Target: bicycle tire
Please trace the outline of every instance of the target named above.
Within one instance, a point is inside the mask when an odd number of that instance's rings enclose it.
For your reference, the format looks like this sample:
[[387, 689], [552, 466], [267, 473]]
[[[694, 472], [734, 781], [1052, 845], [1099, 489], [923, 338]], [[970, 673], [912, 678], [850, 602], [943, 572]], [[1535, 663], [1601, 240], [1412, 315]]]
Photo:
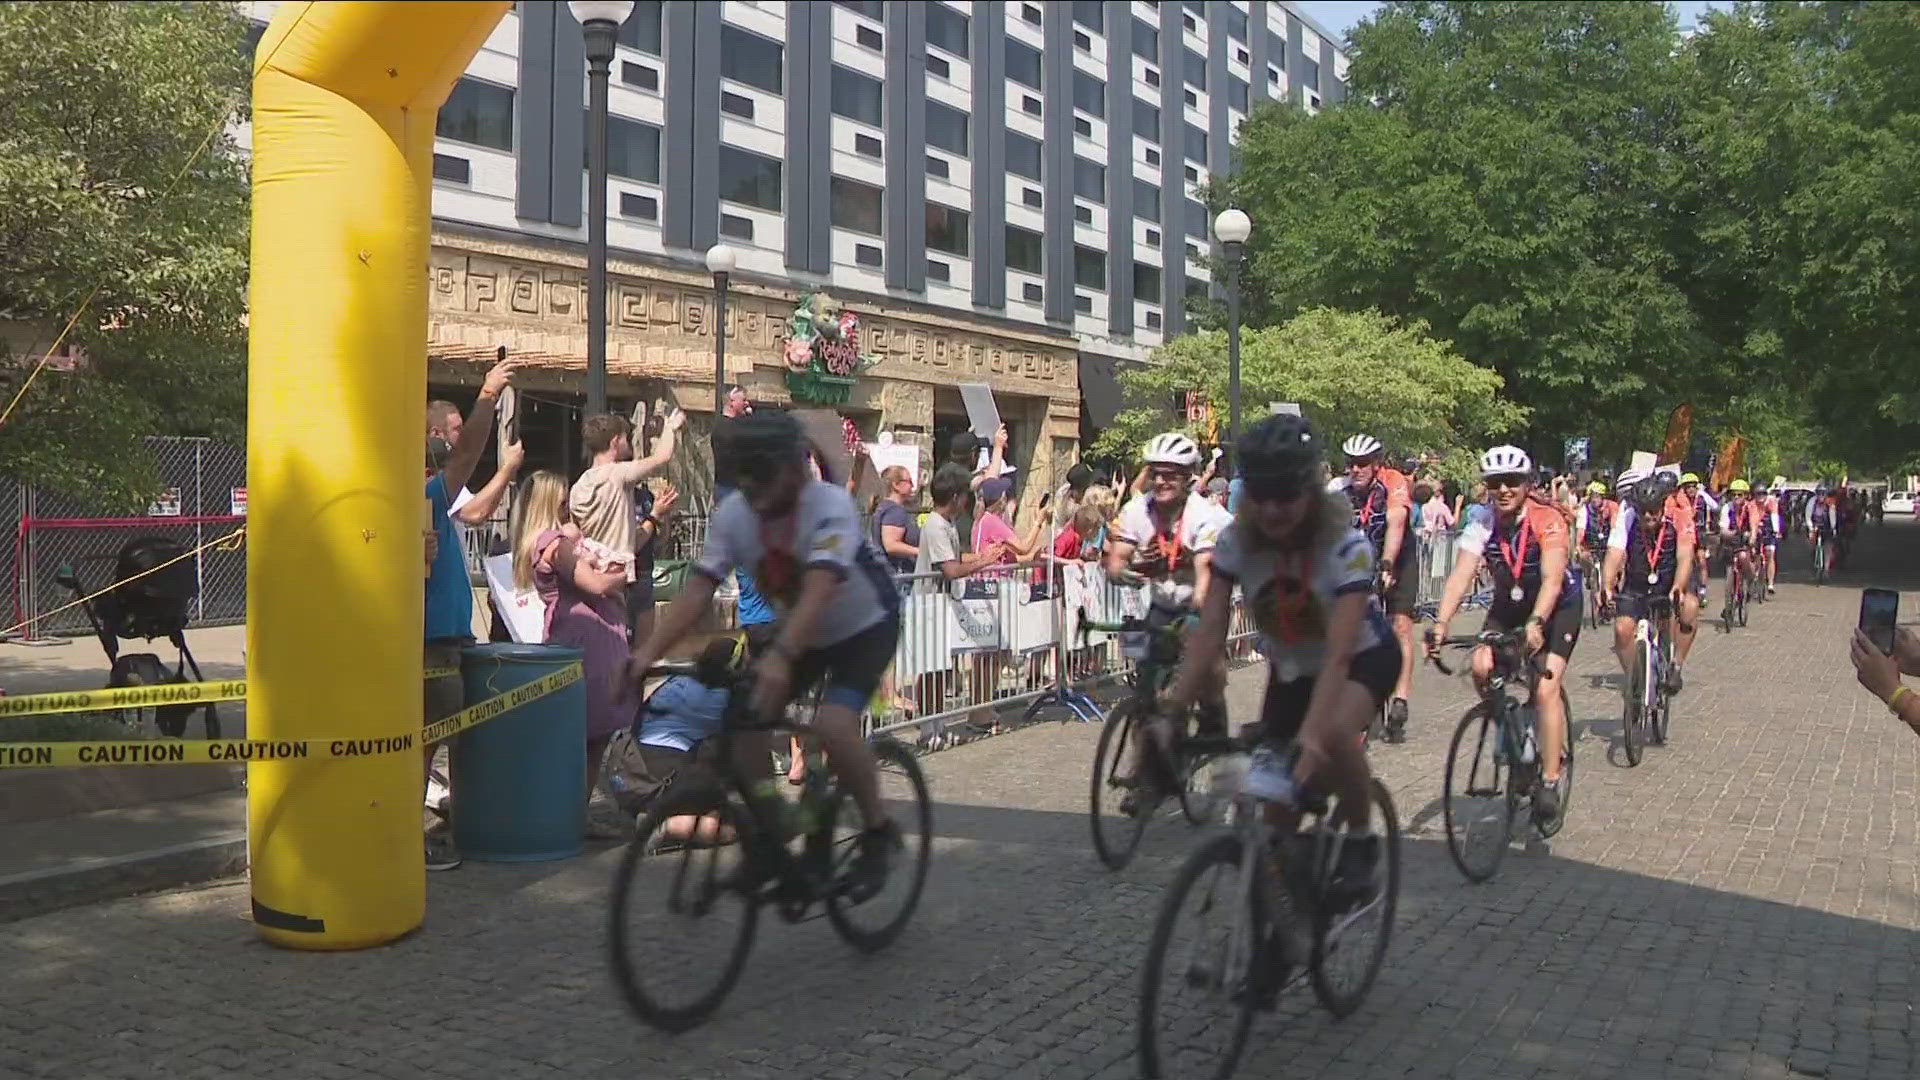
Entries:
[[1646, 684], [1646, 668], [1648, 663], [1643, 642], [1636, 641], [1633, 667], [1629, 679], [1629, 690], [1623, 710], [1622, 729], [1623, 750], [1629, 767], [1637, 767], [1641, 762], [1643, 754], [1641, 725], [1644, 721], [1643, 706], [1647, 690]]
[[[1164, 1075], [1157, 1018], [1161, 985], [1175, 928], [1179, 923], [1187, 895], [1206, 872], [1218, 865], [1240, 869], [1243, 850], [1239, 836], [1227, 832], [1210, 838], [1193, 851], [1169, 885], [1156, 918], [1143, 968], [1139, 1011], [1136, 1020], [1136, 1051], [1142, 1077], [1157, 1080]], [[1216, 1068], [1209, 1074], [1216, 1080], [1231, 1077], [1244, 1050], [1256, 1005], [1250, 985], [1237, 987], [1234, 1015]], [[1263, 941], [1267, 932], [1265, 916], [1256, 902], [1247, 914], [1250, 943]], [[1251, 944], [1246, 981], [1251, 982], [1253, 967], [1267, 959], [1257, 944]], [[1245, 898], [1230, 893], [1226, 899], [1231, 906]], [[1255, 882], [1256, 891], [1263, 883]]]
[[[1442, 795], [1443, 823], [1446, 829], [1449, 855], [1464, 877], [1477, 884], [1489, 880], [1497, 870], [1511, 841], [1515, 803], [1511, 797], [1512, 780], [1510, 767], [1501, 763], [1497, 745], [1500, 737], [1498, 725], [1484, 701], [1473, 706], [1462, 716], [1450, 741]], [[1490, 794], [1499, 795], [1502, 815], [1492, 856], [1484, 866], [1470, 865], [1465, 850], [1467, 842], [1456, 825], [1455, 780], [1461, 745], [1470, 730], [1475, 733], [1475, 757], [1465, 782], [1470, 786], [1462, 791], [1468, 797], [1472, 796], [1472, 784], [1478, 773], [1482, 756], [1486, 756], [1491, 785], [1483, 790]], [[1507, 782], [1502, 790], [1501, 777], [1504, 770]]]
[[1210, 776], [1202, 789], [1195, 790], [1195, 780], [1207, 775], [1202, 770], [1218, 760], [1218, 754], [1204, 753], [1190, 756], [1183, 754], [1179, 769], [1182, 782], [1179, 798], [1182, 813], [1190, 825], [1201, 828], [1216, 819], [1220, 800], [1212, 793]]
[[1560, 693], [1563, 722], [1563, 737], [1560, 800], [1559, 813], [1549, 821], [1534, 820], [1535, 831], [1543, 839], [1550, 839], [1561, 831], [1567, 819], [1573, 796], [1575, 776], [1575, 746], [1570, 701], [1563, 683]]
[[[1349, 1017], [1364, 1002], [1381, 969], [1394, 925], [1400, 879], [1400, 825], [1391, 795], [1377, 778], [1372, 781], [1370, 796], [1380, 820], [1372, 823], [1376, 827], [1383, 827], [1381, 854], [1385, 871], [1378, 896], [1380, 927], [1363, 975], [1356, 985], [1343, 990], [1334, 986], [1327, 972], [1327, 962], [1333, 954], [1327, 944], [1336, 916], [1317, 903], [1315, 907], [1313, 940], [1309, 972], [1316, 998], [1337, 1020]], [[1341, 919], [1351, 922], [1353, 917], [1341, 914]]]
[[[1664, 678], [1657, 689], [1654, 706], [1648, 717], [1648, 740], [1651, 745], [1666, 746], [1667, 736], [1673, 699]], [[1661, 640], [1663, 660], [1663, 675], [1670, 670], [1674, 662], [1672, 641], [1663, 635]]]
[[1151, 805], [1141, 805], [1133, 815], [1108, 815], [1103, 812], [1103, 797], [1112, 797], [1117, 811], [1122, 787], [1116, 783], [1117, 771], [1123, 767], [1129, 745], [1135, 734], [1135, 718], [1144, 711], [1138, 698], [1129, 698], [1117, 705], [1107, 717], [1097, 743], [1090, 788], [1090, 820], [1095, 851], [1101, 862], [1113, 871], [1123, 869], [1130, 861], [1141, 841], [1147, 822], [1153, 811]]
[[[840, 937], [861, 952], [872, 953], [886, 948], [897, 938], [917, 909], [929, 871], [933, 830], [931, 797], [924, 773], [911, 749], [889, 736], [876, 736], [868, 743], [881, 770], [895, 769], [902, 778], [913, 805], [904, 824], [896, 813], [895, 825], [901, 825], [906, 856], [911, 866], [895, 865], [889, 873], [890, 880], [904, 871], [909, 874], [906, 894], [897, 912], [876, 929], [859, 926], [857, 916], [879, 897], [854, 905], [841, 890], [830, 891], [824, 903], [829, 920]], [[832, 801], [834, 808], [830, 829], [853, 804], [851, 794], [841, 789]]]
[[[686, 1005], [672, 1006], [657, 999], [643, 984], [643, 974], [659, 975], [683, 986], [689, 973], [688, 964], [663, 961], [663, 953], [650, 947], [636, 951], [627, 916], [629, 907], [639, 901], [634, 885], [648, 859], [650, 843], [658, 824], [682, 814], [719, 816], [721, 829], [731, 828], [737, 838], [748, 838], [752, 827], [744, 809], [729, 797], [717, 799], [714, 792], [687, 791], [676, 795], [669, 785], [650, 812], [640, 818], [636, 837], [628, 846], [617, 871], [611, 905], [609, 952], [615, 982], [630, 1009], [646, 1023], [673, 1034], [688, 1031], [709, 1017], [730, 992], [742, 974], [755, 934], [760, 902], [752, 890], [733, 887], [723, 889], [745, 900], [739, 932], [723, 961], [717, 982]], [[674, 883], [684, 880], [685, 862], [697, 855], [730, 851], [745, 855], [739, 842], [732, 844], [682, 848], [682, 867]], [[678, 941], [680, 936], [670, 931], [659, 940]]]

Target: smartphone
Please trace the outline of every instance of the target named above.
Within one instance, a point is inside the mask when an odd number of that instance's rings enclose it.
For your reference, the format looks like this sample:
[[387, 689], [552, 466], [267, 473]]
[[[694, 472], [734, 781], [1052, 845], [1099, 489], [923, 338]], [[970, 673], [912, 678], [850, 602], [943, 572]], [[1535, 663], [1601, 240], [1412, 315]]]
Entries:
[[1898, 606], [1898, 592], [1877, 588], [1866, 588], [1862, 592], [1859, 620], [1859, 627], [1883, 654], [1891, 655], [1894, 648], [1894, 637]]

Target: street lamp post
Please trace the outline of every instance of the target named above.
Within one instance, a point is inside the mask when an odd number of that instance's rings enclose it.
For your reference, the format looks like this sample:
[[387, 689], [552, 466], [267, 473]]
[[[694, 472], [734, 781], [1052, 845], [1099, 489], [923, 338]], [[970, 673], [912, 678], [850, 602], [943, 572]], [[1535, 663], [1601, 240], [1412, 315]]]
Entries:
[[1228, 267], [1229, 408], [1230, 412], [1229, 446], [1237, 450], [1241, 429], [1240, 324], [1240, 267], [1244, 243], [1250, 235], [1251, 223], [1247, 215], [1237, 208], [1227, 208], [1214, 219], [1215, 235], [1222, 243]]
[[607, 128], [609, 75], [619, 27], [632, 12], [633, 0], [569, 0], [570, 11], [583, 28], [589, 76], [588, 150], [589, 154], [588, 229], [588, 354], [586, 383], [587, 415], [597, 415], [607, 411], [606, 319], [607, 315]]
[[714, 385], [715, 417], [722, 415], [726, 402], [727, 390], [725, 368], [725, 334], [729, 281], [730, 275], [736, 264], [736, 252], [728, 245], [722, 243], [710, 246], [705, 255], [706, 265], [713, 277], [715, 298], [714, 334], [715, 338], [715, 376]]

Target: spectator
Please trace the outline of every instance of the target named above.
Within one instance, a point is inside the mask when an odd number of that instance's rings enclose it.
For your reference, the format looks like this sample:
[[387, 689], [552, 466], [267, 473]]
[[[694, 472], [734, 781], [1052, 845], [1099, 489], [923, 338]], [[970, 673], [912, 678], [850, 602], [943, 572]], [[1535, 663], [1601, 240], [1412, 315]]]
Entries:
[[[482, 454], [491, 433], [494, 410], [501, 393], [512, 383], [512, 363], [504, 360], [488, 370], [472, 411], [452, 429], [453, 439], [446, 438], [448, 420], [443, 413], [440, 417], [442, 435], [431, 435], [435, 415], [429, 410], [428, 459], [437, 465], [425, 482], [431, 531], [428, 547], [424, 613], [424, 667], [454, 670], [454, 674], [424, 681], [424, 721], [430, 724], [460, 711], [464, 704], [464, 690], [458, 672], [461, 650], [472, 641], [472, 591], [459, 538], [451, 516], [454, 492], [463, 490]], [[428, 870], [450, 870], [460, 866], [460, 858], [447, 837], [430, 831], [424, 839], [424, 856]], [[426, 765], [430, 772], [435, 746], [428, 744], [422, 746]], [[422, 799], [426, 796], [424, 773]]]
[[[971, 474], [948, 463], [937, 470], [928, 489], [932, 509], [923, 524], [915, 570], [916, 574], [927, 575], [937, 570], [949, 581], [973, 574], [981, 568], [1000, 561], [1005, 545], [997, 545], [970, 553], [962, 553], [957, 522], [971, 497]], [[941, 591], [941, 583], [928, 581], [928, 591]]]
[[[711, 441], [715, 484], [713, 506], [715, 510], [737, 489], [737, 457], [732, 450], [735, 426], [739, 418], [752, 413], [752, 406], [743, 387], [737, 385], [729, 388], [721, 414], [714, 419]], [[744, 630], [771, 627], [775, 620], [775, 612], [758, 591], [751, 573], [741, 566], [733, 571], [737, 582], [736, 616], [738, 625]], [[636, 648], [647, 639], [635, 637], [633, 643]], [[767, 630], [759, 629], [748, 635], [764, 634]]]
[[895, 465], [882, 470], [881, 478], [884, 491], [874, 512], [875, 541], [896, 574], [912, 574], [918, 559], [921, 529], [907, 508], [915, 493], [913, 477], [907, 468]]
[[[494, 475], [478, 493], [469, 492], [463, 484], [452, 500], [451, 512], [458, 523], [473, 526], [485, 525], [490, 520], [524, 463], [524, 450], [518, 440], [501, 446]], [[444, 456], [458, 440], [465, 424], [456, 404], [443, 400], [433, 400], [427, 404], [427, 420], [430, 454], [441, 459], [432, 463], [437, 466], [444, 461]]]
[[1063, 562], [1097, 562], [1104, 550], [1107, 518], [1096, 505], [1082, 505], [1072, 518], [1057, 533], [1053, 547], [1055, 558]]
[[1055, 527], [1064, 526], [1074, 518], [1086, 496], [1095, 476], [1093, 469], [1084, 463], [1077, 463], [1068, 470], [1065, 482], [1056, 490], [1053, 509]]
[[1454, 512], [1441, 492], [1429, 481], [1424, 481], [1414, 487], [1414, 498], [1421, 507], [1421, 529], [1430, 542], [1453, 529], [1455, 522]]
[[[516, 585], [535, 587], [546, 604], [546, 643], [581, 649], [586, 700], [586, 790], [590, 800], [610, 737], [634, 714], [621, 674], [627, 651], [625, 607], [621, 596], [629, 585], [629, 563], [591, 558], [584, 533], [569, 518], [569, 493], [563, 476], [542, 469], [528, 477], [520, 497], [524, 505], [514, 543], [514, 576]], [[611, 839], [619, 832], [589, 824], [588, 838]]]
[[663, 481], [657, 493], [644, 482], [633, 489], [635, 542], [633, 582], [627, 593], [627, 625], [630, 641], [644, 640], [652, 634], [656, 609], [653, 578], [659, 539], [671, 529], [671, 519], [681, 497], [673, 484]]
[[[611, 553], [610, 558], [595, 559], [604, 567], [614, 561], [623, 565], [628, 585], [614, 601], [621, 605], [619, 622], [624, 632], [633, 625], [638, 609], [644, 609], [650, 619], [653, 605], [650, 568], [643, 584], [636, 573], [638, 540], [643, 536], [650, 541], [657, 534], [658, 522], [645, 531], [636, 526], [635, 488], [650, 474], [666, 466], [672, 458], [679, 428], [685, 423], [685, 414], [676, 410], [667, 416], [651, 454], [635, 461], [632, 425], [626, 418], [611, 414], [590, 415], [582, 425], [583, 442], [591, 464], [573, 485], [568, 500], [570, 519], [583, 537]], [[597, 555], [599, 551], [590, 545], [587, 550]]]
[[[677, 792], [691, 789], [711, 792], [717, 800], [726, 795], [701, 750], [707, 740], [722, 730], [729, 693], [725, 685], [745, 662], [745, 642], [731, 635], [713, 639], [698, 657], [698, 676], [674, 676], [664, 680], [653, 690], [633, 720], [633, 746], [620, 759], [620, 808], [628, 815], [640, 814], [671, 784]], [[657, 834], [672, 840], [704, 843], [731, 842], [732, 837], [715, 816], [678, 815], [662, 823]]]
[[1853, 630], [1850, 653], [1859, 683], [1886, 704], [1892, 713], [1916, 733], [1920, 735], [1920, 696], [1901, 683], [1900, 675], [1920, 676], [1920, 640], [1907, 628], [1896, 628], [1893, 655], [1884, 654], [1860, 629]]
[[1002, 548], [1001, 563], [1024, 562], [1033, 559], [1042, 549], [1045, 513], [1038, 515], [1025, 537], [1018, 536], [1007, 519], [1014, 513], [1011, 504], [1012, 483], [1002, 478], [994, 478], [980, 485], [979, 489], [982, 512], [973, 529], [973, 548], [977, 551], [985, 550], [997, 544]]
[[1487, 489], [1484, 482], [1476, 481], [1471, 490], [1470, 500], [1462, 510], [1459, 520], [1466, 526], [1480, 525], [1491, 529], [1493, 517], [1491, 509], [1487, 503]]

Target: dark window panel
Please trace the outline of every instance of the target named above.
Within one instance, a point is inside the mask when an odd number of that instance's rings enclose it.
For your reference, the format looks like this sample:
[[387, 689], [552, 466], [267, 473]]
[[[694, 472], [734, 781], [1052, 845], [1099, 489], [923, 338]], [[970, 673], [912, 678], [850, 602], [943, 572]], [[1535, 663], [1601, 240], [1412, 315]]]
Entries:
[[1075, 307], [1076, 311], [1082, 314], [1091, 314], [1093, 310], [1093, 303], [1092, 298], [1084, 294], [1075, 293]]
[[877, 127], [884, 127], [884, 88], [881, 81], [844, 66], [834, 65], [831, 72], [830, 103], [831, 111], [835, 114]]
[[1043, 148], [1040, 142], [1014, 130], [1008, 129], [1005, 134], [1006, 154], [1006, 167], [1009, 173], [1035, 180], [1042, 179]]
[[948, 179], [950, 175], [949, 165], [946, 160], [930, 153], [926, 158], [926, 169], [929, 176], [941, 179]]
[[1104, 32], [1104, 12], [1105, 4], [1099, 0], [1073, 0], [1072, 9], [1072, 21], [1096, 32]]
[[883, 267], [883, 256], [882, 249], [873, 245], [862, 244], [856, 245], [855, 252], [856, 264], [876, 268]]
[[1023, 95], [1022, 110], [1031, 115], [1038, 116], [1042, 115], [1042, 102], [1040, 98], [1032, 95]]
[[471, 165], [467, 159], [435, 152], [432, 159], [432, 179], [461, 184], [470, 184]]
[[1132, 19], [1132, 53], [1150, 62], [1157, 62], [1159, 47], [1159, 31], [1136, 17]]
[[1005, 58], [1008, 79], [1037, 90], [1042, 88], [1042, 57], [1041, 52], [1013, 37], [1006, 37], [1005, 42]]
[[1207, 154], [1208, 150], [1207, 135], [1205, 131], [1194, 125], [1190, 123], [1184, 125], [1185, 143], [1185, 153], [1189, 159], [1197, 162], [1204, 163], [1208, 160]]
[[1022, 195], [1022, 201], [1025, 206], [1038, 209], [1043, 207], [1043, 198], [1042, 193], [1039, 189], [1031, 188], [1024, 188]]
[[1159, 108], [1136, 97], [1133, 100], [1133, 132], [1146, 139], [1158, 141], [1161, 113]]
[[1148, 229], [1144, 231], [1144, 242], [1147, 246], [1157, 248], [1161, 246], [1161, 234], [1159, 230], [1153, 229]]
[[[610, 175], [657, 184], [660, 178], [660, 129], [644, 122], [609, 114], [607, 118], [607, 147], [608, 169]], [[583, 150], [583, 168], [586, 168], [586, 155]]]
[[1161, 193], [1159, 187], [1147, 181], [1135, 178], [1133, 182], [1134, 215], [1145, 220], [1157, 222], [1161, 220]]
[[1006, 264], [1010, 268], [1038, 275], [1044, 273], [1044, 242], [1041, 233], [1010, 225], [1006, 228]]
[[1080, 205], [1075, 205], [1074, 210], [1074, 216], [1077, 223], [1091, 225], [1093, 220], [1092, 212], [1090, 208]]
[[655, 197], [632, 192], [620, 192], [619, 211], [622, 216], [654, 221], [658, 219], [658, 201]]
[[1186, 220], [1186, 235], [1206, 239], [1211, 235], [1210, 216], [1206, 207], [1194, 199], [1184, 199], [1184, 205]]
[[1042, 14], [1039, 8], [1030, 4], [1022, 4], [1021, 9], [1021, 16], [1023, 20], [1032, 25], [1038, 26], [1042, 24]]
[[1076, 48], [1082, 51], [1092, 53], [1092, 42], [1090, 37], [1083, 32], [1075, 30], [1073, 34], [1074, 43]]
[[514, 93], [512, 89], [461, 76], [438, 114], [435, 131], [438, 137], [502, 151], [512, 151], [514, 130]]
[[1105, 118], [1105, 95], [1106, 87], [1103, 81], [1083, 71], [1076, 69], [1073, 74], [1074, 106], [1094, 117]]
[[830, 213], [832, 226], [875, 236], [883, 236], [883, 193], [881, 188], [835, 174], [830, 179]]
[[1186, 83], [1202, 90], [1207, 89], [1207, 71], [1204, 58], [1190, 49], [1183, 48], [1183, 78]]
[[963, 257], [970, 254], [970, 213], [930, 201], [926, 205], [926, 244], [929, 249]]
[[1076, 155], [1074, 159], [1074, 189], [1076, 196], [1104, 205], [1106, 201], [1106, 171], [1105, 167]]
[[723, 90], [721, 94], [720, 107], [722, 112], [750, 120], [754, 117], [755, 113], [753, 100], [744, 96]]
[[1145, 81], [1149, 86], [1156, 87], [1161, 86], [1161, 78], [1158, 70], [1150, 67], [1144, 70], [1144, 77]]
[[751, 243], [753, 239], [753, 224], [751, 220], [736, 215], [721, 213], [718, 232], [723, 236]]
[[1159, 151], [1151, 147], [1144, 148], [1144, 161], [1150, 166], [1160, 166], [1162, 159]]
[[882, 141], [878, 138], [863, 134], [855, 134], [854, 147], [857, 154], [878, 159], [882, 157], [883, 149]]
[[621, 80], [625, 84], [635, 86], [643, 90], [654, 91], [659, 90], [659, 73], [657, 69], [645, 64], [623, 61], [620, 66]]
[[1040, 304], [1044, 302], [1044, 289], [1042, 285], [1035, 283], [1028, 282], [1023, 284], [1022, 294], [1026, 301], [1035, 304]]
[[1074, 251], [1074, 271], [1076, 284], [1083, 287], [1106, 290], [1106, 280], [1107, 256], [1105, 252], [1075, 244]]
[[861, 46], [877, 51], [884, 51], [884, 37], [881, 31], [863, 25], [855, 27], [856, 43]]
[[1245, 43], [1248, 39], [1249, 15], [1231, 3], [1218, 5], [1224, 13], [1222, 17], [1230, 39]]
[[783, 93], [784, 46], [776, 41], [723, 22], [721, 28], [721, 73], [725, 78], [775, 94]]
[[663, 55], [662, 46], [662, 0], [641, 0], [634, 5], [633, 13], [621, 24], [617, 34], [617, 41], [621, 44], [655, 56]]
[[884, 21], [885, 7], [884, 0], [834, 0], [838, 5], [877, 21]]
[[1133, 278], [1135, 299], [1143, 302], [1157, 304], [1161, 303], [1162, 281], [1162, 272], [1159, 267], [1144, 263], [1136, 262], [1134, 266]]
[[937, 56], [929, 54], [926, 61], [927, 69], [930, 74], [943, 78], [949, 78], [951, 73], [950, 64], [945, 60]]
[[965, 59], [969, 57], [969, 17], [938, 0], [925, 0], [926, 26], [926, 40], [928, 44], [937, 46], [958, 57]]
[[1229, 106], [1244, 113], [1249, 111], [1250, 103], [1250, 87], [1246, 82], [1234, 76], [1228, 75], [1228, 102]]
[[719, 198], [729, 201], [778, 213], [782, 208], [782, 161], [724, 144], [718, 148]]
[[945, 283], [950, 282], [951, 272], [950, 264], [936, 259], [928, 259], [926, 265], [926, 275], [929, 280]]
[[926, 104], [926, 140], [929, 145], [966, 157], [970, 152], [969, 127], [969, 115], [939, 102], [930, 100]]
[[1145, 326], [1149, 329], [1162, 329], [1162, 317], [1159, 311], [1149, 311], [1145, 313]]

